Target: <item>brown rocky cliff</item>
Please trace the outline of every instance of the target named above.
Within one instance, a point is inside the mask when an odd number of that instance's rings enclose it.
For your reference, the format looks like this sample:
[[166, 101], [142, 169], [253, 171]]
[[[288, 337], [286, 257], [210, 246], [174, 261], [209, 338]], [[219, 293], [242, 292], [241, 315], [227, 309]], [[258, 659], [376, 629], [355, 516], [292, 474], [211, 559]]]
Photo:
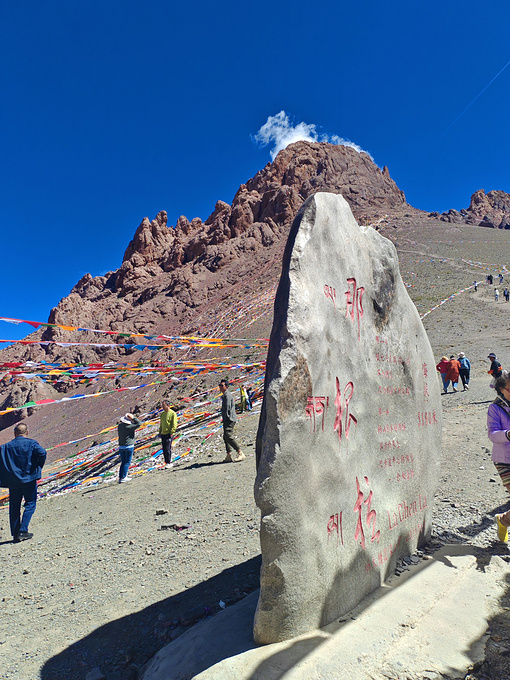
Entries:
[[[85, 275], [49, 314], [49, 323], [116, 331], [135, 331], [148, 334], [179, 334], [195, 325], [194, 318], [208, 308], [215, 309], [223, 300], [227, 303], [236, 287], [255, 291], [268, 288], [278, 277], [287, 233], [300, 206], [309, 195], [319, 191], [343, 194], [358, 219], [366, 220], [389, 212], [414, 210], [406, 204], [405, 197], [390, 177], [387, 168], [380, 170], [367, 155], [351, 148], [324, 143], [297, 142], [282, 150], [275, 159], [239, 188], [231, 204], [219, 200], [208, 219], [179, 217], [175, 227], [167, 226], [167, 212], [161, 210], [152, 221], [144, 217], [127, 247], [120, 268], [103, 276]], [[29, 347], [14, 346], [0, 352], [4, 360], [31, 360], [92, 362], [119, 359], [127, 355], [125, 350], [33, 345]], [[32, 334], [33, 338], [61, 342], [127, 342], [121, 337], [49, 328]], [[129, 349], [129, 358], [136, 358]]]
[[453, 223], [473, 225], [484, 227], [500, 229], [510, 229], [510, 194], [500, 190], [493, 190], [486, 193], [482, 188], [472, 195], [469, 207], [459, 211], [452, 209], [441, 214], [433, 212], [428, 215], [434, 218], [438, 218], [443, 221]]
[[[143, 219], [126, 249], [121, 268], [104, 276], [85, 275], [50, 314], [50, 323], [94, 327], [110, 330], [137, 330], [141, 332], [178, 332], [182, 325], [182, 315], [198, 308], [225, 288], [236, 267], [272, 256], [274, 248], [282, 248], [292, 221], [302, 203], [309, 195], [319, 191], [342, 193], [349, 203], [356, 217], [370, 218], [391, 211], [408, 209], [404, 195], [390, 177], [386, 167], [382, 172], [368, 156], [351, 148], [322, 143], [297, 142], [282, 150], [275, 159], [239, 188], [231, 205], [219, 200], [213, 212], [205, 221], [180, 217], [174, 228], [168, 226], [166, 211], [160, 211], [154, 220]], [[65, 330], [49, 329], [44, 332], [44, 339], [62, 341], [70, 338]], [[78, 350], [66, 350], [66, 354], [85, 360], [96, 352], [82, 348]], [[58, 349], [49, 351], [52, 356], [63, 353]]]

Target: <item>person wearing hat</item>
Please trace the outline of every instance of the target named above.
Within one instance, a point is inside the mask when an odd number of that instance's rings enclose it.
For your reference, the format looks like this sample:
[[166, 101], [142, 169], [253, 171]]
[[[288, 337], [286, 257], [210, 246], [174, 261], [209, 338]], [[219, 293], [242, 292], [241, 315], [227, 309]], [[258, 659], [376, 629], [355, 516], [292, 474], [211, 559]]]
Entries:
[[446, 394], [449, 383], [446, 379], [447, 371], [448, 373], [449, 363], [447, 356], [442, 356], [440, 362], [436, 366], [437, 371], [440, 373], [443, 384], [444, 393]]
[[494, 387], [495, 381], [501, 376], [502, 372], [502, 367], [500, 362], [498, 361], [495, 353], [492, 352], [488, 354], [488, 358], [491, 362], [491, 365], [488, 374], [492, 375], [493, 381], [492, 379], [490, 387]]
[[138, 418], [131, 413], [126, 413], [120, 420], [118, 426], [118, 436], [119, 446], [118, 448], [121, 460], [119, 471], [119, 483], [124, 483], [132, 480], [128, 475], [128, 472], [134, 451], [135, 437], [135, 430], [143, 424]]
[[458, 360], [460, 364], [460, 377], [462, 381], [464, 391], [469, 389], [470, 372], [471, 366], [470, 362], [463, 351], [458, 354]]

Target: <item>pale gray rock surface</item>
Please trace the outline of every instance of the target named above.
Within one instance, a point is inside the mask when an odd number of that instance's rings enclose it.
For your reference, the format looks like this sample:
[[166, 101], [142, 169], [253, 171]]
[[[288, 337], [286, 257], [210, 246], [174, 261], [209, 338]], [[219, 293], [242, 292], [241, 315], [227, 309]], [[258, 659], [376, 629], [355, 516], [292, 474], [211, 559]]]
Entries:
[[417, 312], [402, 283], [395, 247], [372, 228], [358, 226], [344, 197], [320, 192], [307, 199], [294, 221], [285, 252], [268, 355], [264, 401], [257, 439], [258, 470], [254, 495], [261, 512], [261, 593], [254, 624], [255, 640], [260, 643], [277, 642], [323, 626], [354, 607], [366, 595], [378, 587], [394, 569], [397, 558], [410, 554], [430, 537], [432, 501], [438, 483], [441, 442], [441, 407], [439, 386], [431, 347]]

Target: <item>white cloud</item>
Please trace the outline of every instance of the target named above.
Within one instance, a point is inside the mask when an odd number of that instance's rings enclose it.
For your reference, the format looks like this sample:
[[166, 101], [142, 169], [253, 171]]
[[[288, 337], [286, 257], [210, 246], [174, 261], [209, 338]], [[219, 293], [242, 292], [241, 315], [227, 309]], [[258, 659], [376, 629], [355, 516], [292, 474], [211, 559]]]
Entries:
[[327, 142], [338, 145], [348, 146], [360, 153], [366, 153], [373, 160], [370, 154], [354, 143], [335, 134], [322, 133], [318, 133], [315, 124], [309, 124], [302, 122], [293, 125], [288, 115], [285, 111], [281, 111], [274, 116], [269, 116], [266, 122], [253, 137], [253, 140], [262, 147], [273, 145], [269, 152], [273, 161], [279, 151], [285, 148], [290, 144], [298, 141]]

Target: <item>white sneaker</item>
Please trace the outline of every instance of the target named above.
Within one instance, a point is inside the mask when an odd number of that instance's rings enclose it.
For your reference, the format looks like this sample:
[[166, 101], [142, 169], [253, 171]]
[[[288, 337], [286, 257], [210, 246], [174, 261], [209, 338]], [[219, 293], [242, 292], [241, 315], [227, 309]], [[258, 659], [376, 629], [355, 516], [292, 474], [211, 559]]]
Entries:
[[128, 476], [127, 476], [124, 478], [119, 480], [119, 483], [123, 483], [128, 482], [132, 480], [132, 478]]
[[174, 466], [174, 464], [172, 463], [167, 463], [169, 464], [165, 464], [164, 468], [166, 469], [173, 468]]

